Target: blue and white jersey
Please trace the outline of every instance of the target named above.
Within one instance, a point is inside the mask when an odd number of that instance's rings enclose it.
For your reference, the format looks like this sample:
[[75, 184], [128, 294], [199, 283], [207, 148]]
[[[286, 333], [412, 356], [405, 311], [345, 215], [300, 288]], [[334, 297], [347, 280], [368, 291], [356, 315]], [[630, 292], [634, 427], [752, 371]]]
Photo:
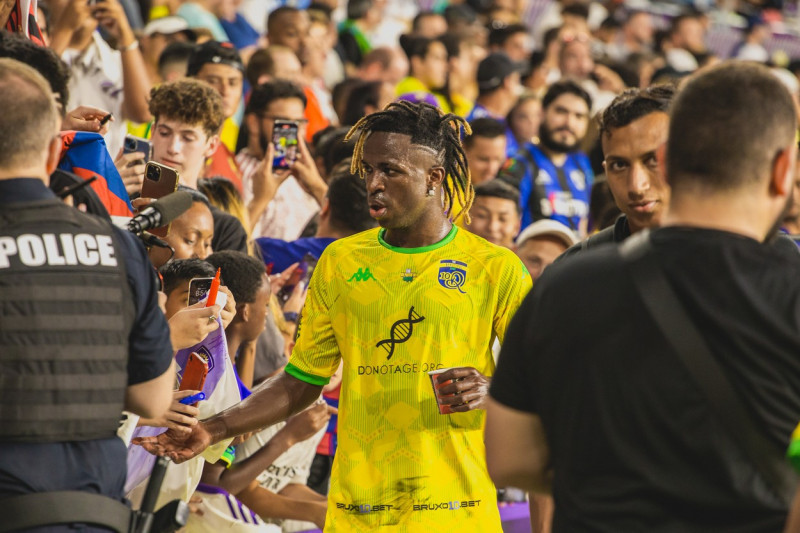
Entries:
[[588, 157], [582, 152], [571, 152], [562, 166], [557, 167], [538, 146], [528, 142], [513, 158], [508, 160], [501, 173], [505, 180], [518, 186], [520, 193], [520, 205], [522, 213], [522, 230], [536, 220], [546, 218], [555, 220], [580, 233], [588, 221], [590, 192], [594, 177]]

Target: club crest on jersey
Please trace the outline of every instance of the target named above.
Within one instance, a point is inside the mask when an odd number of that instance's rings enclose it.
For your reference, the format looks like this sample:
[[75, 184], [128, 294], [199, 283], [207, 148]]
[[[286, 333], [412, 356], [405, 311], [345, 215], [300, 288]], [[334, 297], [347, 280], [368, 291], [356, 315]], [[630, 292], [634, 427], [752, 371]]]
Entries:
[[439, 284], [448, 289], [455, 289], [464, 294], [465, 292], [461, 288], [465, 282], [467, 271], [466, 273], [467, 264], [456, 260], [441, 260], [440, 265], [438, 278]]

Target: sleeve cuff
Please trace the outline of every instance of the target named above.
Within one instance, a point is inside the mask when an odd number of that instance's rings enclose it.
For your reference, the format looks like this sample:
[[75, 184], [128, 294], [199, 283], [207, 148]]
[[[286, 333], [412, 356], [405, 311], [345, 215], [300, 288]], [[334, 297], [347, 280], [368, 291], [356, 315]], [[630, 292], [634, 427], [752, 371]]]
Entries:
[[285, 372], [299, 380], [313, 385], [322, 386], [326, 385], [330, 382], [330, 377], [323, 377], [308, 373], [298, 368], [289, 362], [285, 368]]

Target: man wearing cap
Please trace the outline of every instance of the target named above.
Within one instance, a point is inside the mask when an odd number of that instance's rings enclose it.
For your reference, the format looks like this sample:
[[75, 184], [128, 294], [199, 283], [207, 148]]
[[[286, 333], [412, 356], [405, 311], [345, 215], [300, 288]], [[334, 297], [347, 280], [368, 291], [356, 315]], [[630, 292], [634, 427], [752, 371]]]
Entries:
[[545, 268], [556, 260], [566, 250], [577, 243], [578, 239], [570, 229], [555, 220], [544, 219], [535, 222], [520, 233], [516, 241], [516, 252], [528, 270], [534, 283], [541, 275]]
[[588, 157], [577, 148], [587, 132], [592, 99], [588, 93], [575, 82], [567, 80], [555, 83], [549, 88], [542, 101], [543, 117], [540, 127], [539, 144], [527, 143], [514, 158], [508, 160], [499, 177], [520, 189], [520, 203], [522, 210], [522, 228], [526, 227], [536, 220], [549, 218], [561, 222], [580, 235], [584, 235], [588, 224], [589, 196], [594, 176]]
[[[494, 52], [478, 63], [477, 78], [479, 93], [475, 105], [467, 117], [468, 122], [481, 118], [491, 118], [497, 120], [505, 125], [507, 115], [513, 107], [523, 88], [520, 79], [519, 66], [515, 63], [503, 52]], [[510, 128], [506, 124], [506, 155], [511, 158], [518, 151], [519, 146]]]
[[159, 63], [159, 58], [166, 47], [173, 42], [193, 42], [197, 39], [195, 32], [189, 28], [188, 24], [183, 18], [176, 16], [168, 16], [153, 20], [145, 26], [140, 41], [143, 56], [150, 80], [154, 83], [162, 82], [158, 67]]
[[216, 151], [207, 159], [204, 177], [221, 176], [231, 181], [242, 192], [242, 179], [240, 170], [231, 151], [235, 146], [238, 128], [232, 119], [240, 105], [243, 92], [244, 66], [238, 51], [229, 43], [222, 43], [214, 41], [209, 41], [199, 46], [189, 59], [187, 75], [205, 82], [212, 86], [222, 98], [225, 120]]

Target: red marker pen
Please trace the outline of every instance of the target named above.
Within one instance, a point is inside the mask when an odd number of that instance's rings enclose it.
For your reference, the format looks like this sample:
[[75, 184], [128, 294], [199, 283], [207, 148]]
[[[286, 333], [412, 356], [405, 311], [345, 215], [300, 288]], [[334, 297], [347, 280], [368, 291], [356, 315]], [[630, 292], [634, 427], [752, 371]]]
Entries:
[[220, 283], [220, 268], [218, 268], [209, 290], [206, 305], [208, 307], [215, 305], [217, 295]]

